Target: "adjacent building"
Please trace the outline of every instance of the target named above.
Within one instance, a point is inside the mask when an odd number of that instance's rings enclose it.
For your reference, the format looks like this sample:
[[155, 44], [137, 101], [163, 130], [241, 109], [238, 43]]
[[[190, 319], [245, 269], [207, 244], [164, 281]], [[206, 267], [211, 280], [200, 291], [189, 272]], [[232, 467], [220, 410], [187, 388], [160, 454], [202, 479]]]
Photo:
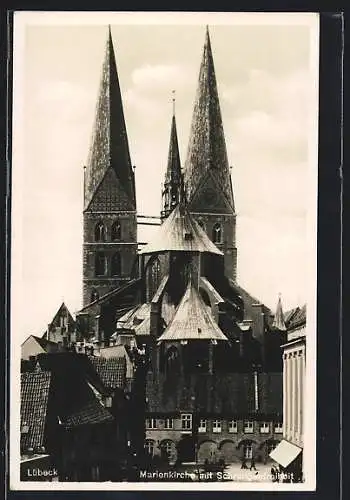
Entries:
[[284, 417], [283, 432], [283, 440], [275, 450], [271, 453], [271, 457], [280, 464], [283, 472], [287, 473], [288, 479], [294, 482], [299, 482], [303, 480], [304, 476], [304, 464], [303, 459], [305, 404], [305, 378], [306, 356], [306, 306], [294, 310], [288, 322], [288, 332], [287, 343], [282, 346], [283, 350], [283, 413]]
[[124, 396], [125, 372], [125, 361], [113, 362], [111, 367], [97, 365], [85, 355], [71, 352], [62, 352], [51, 354], [39, 354], [31, 366], [27, 365], [21, 375], [21, 480], [26, 481], [38, 480], [32, 473], [41, 465], [45, 471], [51, 471], [50, 475], [38, 479], [66, 481], [90, 481], [119, 480], [125, 477], [126, 465], [128, 460], [127, 409], [127, 401]]

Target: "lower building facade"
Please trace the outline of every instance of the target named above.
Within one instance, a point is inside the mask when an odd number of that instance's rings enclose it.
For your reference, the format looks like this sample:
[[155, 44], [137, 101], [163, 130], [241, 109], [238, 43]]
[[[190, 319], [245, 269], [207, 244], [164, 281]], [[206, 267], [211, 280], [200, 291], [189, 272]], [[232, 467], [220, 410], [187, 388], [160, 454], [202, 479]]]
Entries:
[[172, 463], [180, 462], [213, 463], [223, 463], [227, 464], [252, 460], [264, 463], [270, 461], [269, 454], [278, 444], [282, 437], [282, 421], [272, 420], [268, 418], [258, 420], [252, 416], [245, 419], [234, 417], [198, 416], [191, 412], [168, 415], [154, 415], [147, 418], [145, 424], [146, 429], [145, 452], [152, 457], [158, 456]]

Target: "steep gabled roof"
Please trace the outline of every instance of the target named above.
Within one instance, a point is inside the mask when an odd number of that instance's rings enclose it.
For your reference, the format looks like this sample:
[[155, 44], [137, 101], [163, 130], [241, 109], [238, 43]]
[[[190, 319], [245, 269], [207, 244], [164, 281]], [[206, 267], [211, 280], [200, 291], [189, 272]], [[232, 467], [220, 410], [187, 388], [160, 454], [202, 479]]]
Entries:
[[51, 379], [51, 373], [47, 371], [40, 371], [36, 372], [26, 372], [21, 374], [21, 405], [20, 409], [21, 419], [21, 430], [24, 430], [24, 425], [28, 426], [27, 432], [21, 434], [21, 447], [24, 449], [41, 447], [45, 445], [45, 430]]
[[84, 207], [88, 208], [106, 175], [110, 175], [112, 169], [117, 179], [121, 197], [125, 195], [128, 199], [128, 210], [136, 210], [134, 177], [130, 157], [129, 148], [120, 87], [111, 33], [109, 29], [101, 78], [91, 145], [85, 176]]
[[206, 252], [218, 255], [224, 255], [209, 238], [203, 229], [199, 225], [185, 207], [181, 205], [176, 206], [169, 216], [159, 228], [155, 236], [150, 243], [143, 247], [139, 253], [144, 254], [156, 253], [168, 251], [203, 252]]
[[54, 316], [51, 322], [51, 323], [55, 323], [58, 318], [64, 315], [65, 316], [67, 316], [69, 325], [70, 324], [74, 324], [74, 320], [68, 308], [64, 302], [63, 302]]
[[188, 149], [184, 173], [186, 192], [190, 208], [195, 196], [202, 186], [208, 183], [215, 185], [217, 190], [226, 201], [231, 210], [234, 211], [234, 201], [231, 180], [222, 120], [214, 65], [208, 28], [207, 28], [202, 60], [200, 68], [198, 85], [194, 108]]
[[298, 309], [291, 319], [288, 325], [288, 330], [292, 330], [306, 324], [306, 308], [307, 308], [306, 304], [299, 308]]
[[113, 416], [102, 405], [98, 400], [91, 400], [82, 407], [77, 410], [68, 416], [65, 422], [65, 427], [68, 428], [76, 427], [82, 425], [92, 425], [110, 422], [114, 420]]
[[113, 389], [119, 388], [124, 390], [126, 381], [126, 361], [125, 357], [116, 357], [106, 358], [95, 356], [89, 356], [90, 361], [100, 378], [106, 388]]
[[221, 340], [226, 341], [228, 340], [215, 321], [209, 308], [205, 305], [196, 288], [190, 282], [172, 320], [158, 340], [159, 341], [203, 340]]

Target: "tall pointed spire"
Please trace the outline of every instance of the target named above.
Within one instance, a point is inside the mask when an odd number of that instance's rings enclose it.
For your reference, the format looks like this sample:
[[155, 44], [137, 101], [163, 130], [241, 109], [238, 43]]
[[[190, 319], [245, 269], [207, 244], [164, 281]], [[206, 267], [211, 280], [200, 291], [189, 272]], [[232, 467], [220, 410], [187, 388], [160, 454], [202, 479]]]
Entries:
[[279, 297], [275, 315], [272, 327], [273, 328], [280, 331], [286, 331], [286, 326], [285, 324], [283, 310], [282, 305], [281, 294], [279, 294]]
[[174, 207], [179, 203], [182, 193], [182, 175], [179, 151], [177, 131], [175, 113], [175, 91], [173, 91], [173, 113], [171, 125], [170, 139], [166, 174], [165, 176], [164, 189], [162, 193], [163, 203], [162, 214], [162, 218], [167, 217]]
[[109, 27], [102, 72], [90, 150], [85, 179], [84, 208], [88, 208], [106, 174], [111, 175], [116, 178], [120, 188], [121, 196], [126, 197], [130, 209], [135, 209], [136, 205], [135, 194], [134, 176], [131, 163], [119, 81], [110, 26]]
[[190, 137], [185, 168], [185, 180], [187, 196], [190, 206], [197, 191], [208, 182], [223, 196], [230, 209], [234, 212], [234, 202], [225, 140], [218, 94], [216, 78], [208, 26], [206, 28], [205, 41], [199, 76], [197, 92], [194, 107]]

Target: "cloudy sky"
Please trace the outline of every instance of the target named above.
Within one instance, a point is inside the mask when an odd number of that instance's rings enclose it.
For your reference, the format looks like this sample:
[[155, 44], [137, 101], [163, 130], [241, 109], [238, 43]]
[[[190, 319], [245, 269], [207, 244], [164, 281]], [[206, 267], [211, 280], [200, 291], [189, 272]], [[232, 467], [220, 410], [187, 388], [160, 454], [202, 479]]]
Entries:
[[[193, 105], [205, 34], [205, 23], [209, 26], [229, 159], [231, 165], [237, 215], [238, 282], [250, 292], [274, 310], [280, 291], [285, 310], [307, 301], [309, 286], [309, 263], [314, 251], [314, 235], [308, 235], [315, 204], [317, 138], [311, 139], [317, 118], [317, 18], [312, 15], [226, 15], [185, 16], [170, 14], [160, 24], [154, 14], [144, 18], [134, 14], [125, 20], [121, 15], [87, 13], [78, 15], [63, 13], [46, 18], [37, 13], [23, 14], [15, 18], [13, 174], [12, 304], [22, 318], [16, 327], [21, 342], [30, 334], [42, 334], [63, 299], [73, 313], [80, 308], [82, 296], [82, 239], [83, 167], [87, 159], [99, 82], [109, 21], [111, 27], [122, 93], [132, 161], [136, 165], [137, 207], [140, 214], [158, 215], [160, 208], [160, 187], [166, 166], [172, 108], [172, 90], [176, 89], [176, 113], [181, 160], [185, 161]], [[139, 241], [148, 241], [155, 229], [139, 226]]]

